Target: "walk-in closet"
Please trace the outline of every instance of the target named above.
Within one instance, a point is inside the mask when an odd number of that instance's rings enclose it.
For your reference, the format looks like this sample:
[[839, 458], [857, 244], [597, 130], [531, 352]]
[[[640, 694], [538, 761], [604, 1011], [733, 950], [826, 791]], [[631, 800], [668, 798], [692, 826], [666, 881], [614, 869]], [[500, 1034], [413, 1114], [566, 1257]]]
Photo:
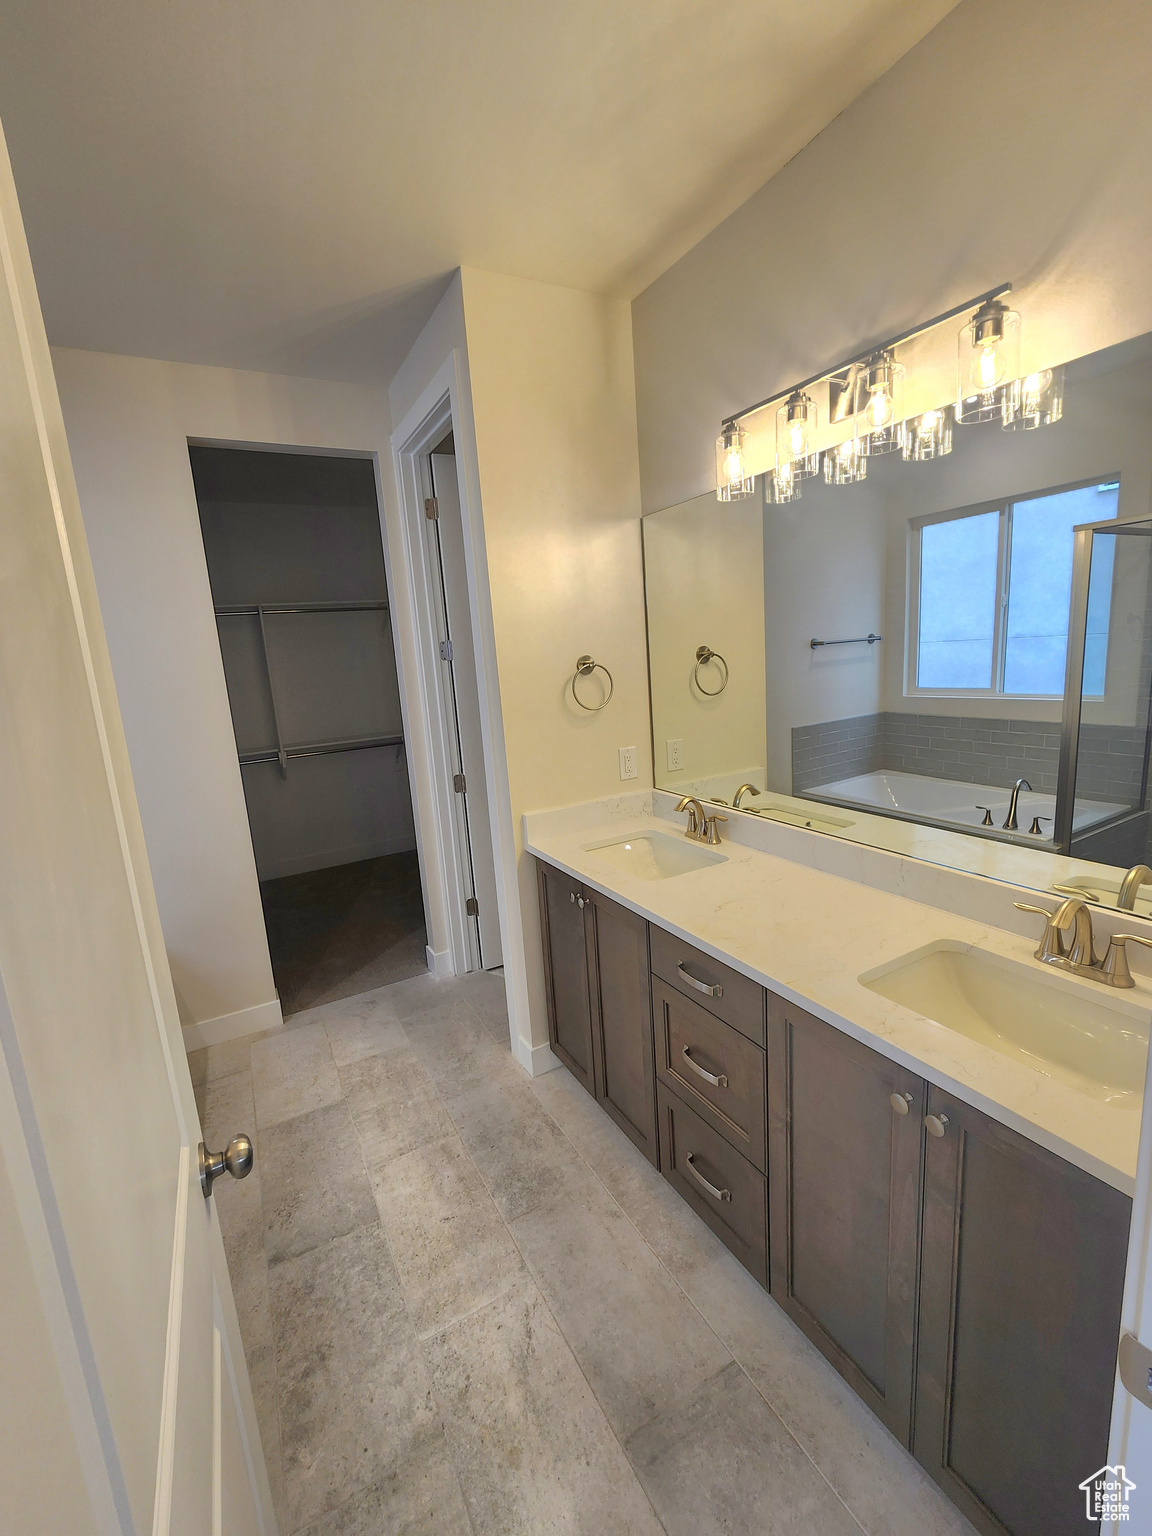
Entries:
[[414, 975], [426, 966], [426, 934], [374, 469], [372, 459], [193, 445], [190, 451], [211, 590], [275, 978], [285, 1015]]

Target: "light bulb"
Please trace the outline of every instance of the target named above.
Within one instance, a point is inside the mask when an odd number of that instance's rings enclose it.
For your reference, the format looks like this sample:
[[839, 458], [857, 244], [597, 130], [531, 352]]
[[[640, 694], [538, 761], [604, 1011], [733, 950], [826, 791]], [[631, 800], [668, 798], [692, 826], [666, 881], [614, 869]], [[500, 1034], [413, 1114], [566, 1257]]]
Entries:
[[978, 380], [980, 388], [984, 390], [994, 388], [1000, 377], [1001, 361], [997, 347], [986, 347], [981, 350], [978, 363]]
[[777, 462], [793, 461], [793, 473], [796, 478], [803, 478], [816, 472], [819, 465], [812, 452], [812, 436], [816, 423], [816, 410], [810, 396], [800, 390], [795, 390], [777, 411]]
[[727, 454], [724, 461], [724, 473], [726, 481], [730, 486], [734, 485], [743, 480], [744, 476], [742, 455], [738, 447], [734, 447]]
[[717, 498], [722, 501], [728, 501], [745, 498], [754, 494], [754, 477], [747, 472], [744, 451], [744, 431], [734, 421], [725, 424], [716, 444]]
[[958, 343], [957, 419], [965, 424], [997, 419], [1001, 415], [1002, 397], [1008, 382], [1019, 379], [1020, 335], [1020, 315], [993, 297], [983, 302], [960, 333]]
[[883, 386], [872, 389], [866, 412], [870, 425], [876, 429], [881, 429], [888, 425], [893, 415], [893, 407], [889, 390]]
[[1038, 410], [1040, 399], [1045, 390], [1051, 385], [1052, 377], [1050, 370], [1045, 372], [1029, 374], [1024, 380], [1022, 389], [1024, 410], [1029, 413], [1033, 413]]
[[788, 433], [788, 443], [791, 457], [795, 458], [804, 456], [806, 445], [806, 429], [803, 421], [797, 420], [790, 425]]

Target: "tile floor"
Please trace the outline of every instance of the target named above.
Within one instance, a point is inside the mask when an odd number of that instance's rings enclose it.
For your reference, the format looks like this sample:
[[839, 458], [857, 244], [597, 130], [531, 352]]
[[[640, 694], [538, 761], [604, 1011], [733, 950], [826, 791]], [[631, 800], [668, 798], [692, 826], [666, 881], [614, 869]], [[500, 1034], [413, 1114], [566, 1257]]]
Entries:
[[510, 1055], [501, 976], [481, 974], [443, 983], [424, 975], [294, 1016], [285, 1031], [196, 1053], [191, 1062], [207, 1140], [220, 1143], [239, 1128], [253, 1131], [257, 1167], [248, 1181], [218, 1185], [217, 1198], [282, 1536], [489, 1536], [585, 1533], [589, 1536], [973, 1536], [973, 1531], [814, 1349], [563, 1069], [531, 1081]]

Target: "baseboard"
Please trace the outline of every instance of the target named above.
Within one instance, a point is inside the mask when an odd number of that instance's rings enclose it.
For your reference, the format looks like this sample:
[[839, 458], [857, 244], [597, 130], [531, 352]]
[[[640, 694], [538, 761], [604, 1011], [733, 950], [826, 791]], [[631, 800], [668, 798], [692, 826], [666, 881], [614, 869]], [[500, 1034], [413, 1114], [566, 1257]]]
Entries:
[[283, 1027], [283, 1018], [279, 998], [201, 1022], [182, 1025], [184, 1046], [187, 1052], [221, 1044], [253, 1034]]
[[413, 833], [399, 835], [354, 845], [348, 845], [311, 854], [271, 861], [258, 861], [258, 877], [260, 881], [273, 880], [293, 875], [415, 850], [416, 845]]
[[450, 978], [455, 974], [450, 950], [435, 952], [430, 947], [426, 947], [426, 958], [428, 969], [435, 978], [440, 979]]
[[533, 1077], [540, 1076], [563, 1065], [547, 1043], [535, 1047], [515, 1036], [512, 1041], [513, 1052], [520, 1064]]

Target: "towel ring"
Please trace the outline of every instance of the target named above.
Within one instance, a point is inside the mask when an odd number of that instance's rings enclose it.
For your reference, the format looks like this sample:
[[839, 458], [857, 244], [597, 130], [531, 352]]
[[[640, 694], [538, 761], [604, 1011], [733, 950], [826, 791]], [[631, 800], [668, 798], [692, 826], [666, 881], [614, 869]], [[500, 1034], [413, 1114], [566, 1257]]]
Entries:
[[[704, 644], [696, 649], [696, 661], [694, 669], [694, 681], [698, 690], [706, 696], [712, 697], [717, 696], [726, 689], [729, 679], [728, 665], [724, 658]], [[702, 686], [699, 675], [701, 666], [713, 661], [717, 662], [723, 669], [723, 680], [717, 690], [708, 690]]]
[[[603, 664], [596, 662], [589, 654], [578, 658], [575, 672], [571, 680], [571, 691], [575, 702], [583, 709], [589, 712], [597, 712], [605, 708], [612, 698], [614, 690], [614, 681], [610, 672]], [[577, 677], [589, 677], [597, 669], [603, 670], [608, 680], [608, 694], [599, 705], [587, 705], [579, 697], [576, 690]]]

